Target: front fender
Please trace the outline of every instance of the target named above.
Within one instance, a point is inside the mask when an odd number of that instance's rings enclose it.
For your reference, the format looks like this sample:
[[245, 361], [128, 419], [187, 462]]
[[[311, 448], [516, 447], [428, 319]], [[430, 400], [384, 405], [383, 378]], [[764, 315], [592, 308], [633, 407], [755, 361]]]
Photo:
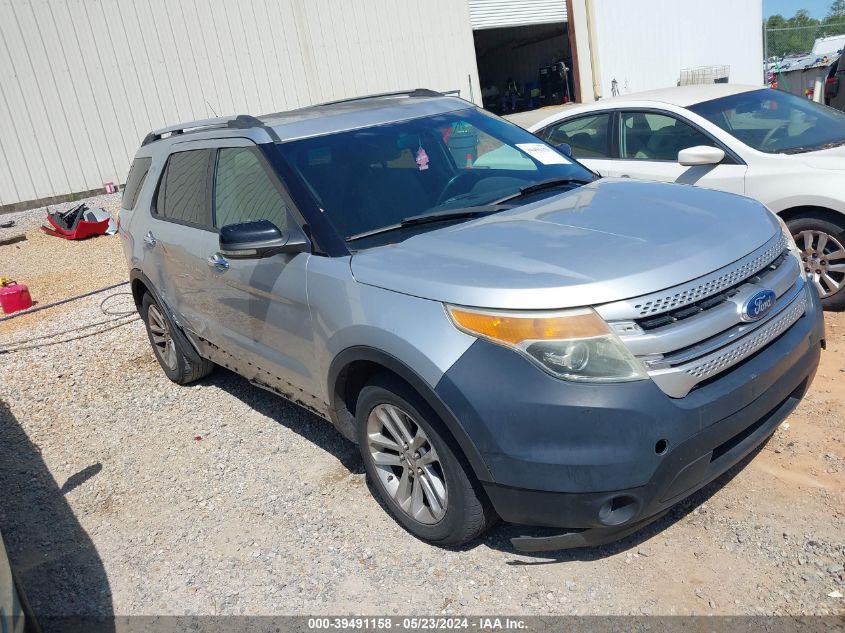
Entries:
[[345, 406], [339, 401], [343, 389], [338, 387], [343, 370], [356, 361], [368, 361], [384, 367], [400, 377], [417, 392], [441, 420], [453, 437], [466, 457], [477, 478], [482, 481], [492, 481], [489, 469], [458, 418], [436, 393], [434, 389], [412, 369], [399, 359], [381, 350], [364, 346], [355, 346], [344, 350], [334, 358], [328, 373], [327, 387], [333, 395], [331, 400], [330, 415], [334, 424], [339, 427], [344, 424], [351, 424], [353, 420], [342, 420], [337, 412]]

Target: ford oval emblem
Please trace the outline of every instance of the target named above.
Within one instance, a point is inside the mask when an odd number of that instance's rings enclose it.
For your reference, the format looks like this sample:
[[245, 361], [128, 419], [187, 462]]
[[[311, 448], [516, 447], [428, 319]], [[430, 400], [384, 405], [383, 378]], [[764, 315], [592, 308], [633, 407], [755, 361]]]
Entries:
[[741, 313], [742, 319], [746, 321], [756, 321], [761, 319], [771, 310], [775, 303], [777, 298], [775, 292], [769, 289], [763, 289], [756, 292], [748, 298], [742, 306]]

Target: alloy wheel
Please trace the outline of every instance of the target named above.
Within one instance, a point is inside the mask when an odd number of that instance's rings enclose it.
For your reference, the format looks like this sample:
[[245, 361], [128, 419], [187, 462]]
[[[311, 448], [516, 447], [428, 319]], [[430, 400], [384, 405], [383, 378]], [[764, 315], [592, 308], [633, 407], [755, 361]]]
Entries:
[[434, 524], [442, 520], [446, 513], [448, 498], [446, 481], [441, 463], [436, 451], [422, 427], [405, 411], [391, 404], [379, 404], [372, 409], [367, 419], [367, 437], [368, 447], [379, 482], [386, 492], [407, 515], [422, 524]]
[[840, 291], [845, 285], [845, 247], [834, 237], [823, 231], [805, 230], [794, 236], [796, 243], [802, 250], [802, 259], [806, 276], [816, 287], [822, 299], [833, 295]]
[[156, 352], [161, 360], [169, 369], [174, 370], [177, 368], [177, 358], [175, 346], [166, 320], [160, 311], [157, 305], [151, 304], [148, 308], [148, 325]]

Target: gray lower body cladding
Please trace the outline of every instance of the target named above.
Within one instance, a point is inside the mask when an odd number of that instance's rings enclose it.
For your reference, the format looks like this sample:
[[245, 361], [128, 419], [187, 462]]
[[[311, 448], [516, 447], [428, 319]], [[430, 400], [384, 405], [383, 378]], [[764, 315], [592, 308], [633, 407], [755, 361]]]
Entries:
[[814, 295], [809, 309], [794, 326], [761, 351], [680, 399], [669, 398], [651, 381], [601, 385], [564, 382], [551, 377], [514, 352], [479, 339], [443, 377], [435, 389], [477, 447], [492, 476], [483, 484], [500, 517], [509, 522], [550, 527], [623, 529], [657, 515], [729, 469], [763, 443], [800, 400], [815, 374], [825, 331], [819, 301]]

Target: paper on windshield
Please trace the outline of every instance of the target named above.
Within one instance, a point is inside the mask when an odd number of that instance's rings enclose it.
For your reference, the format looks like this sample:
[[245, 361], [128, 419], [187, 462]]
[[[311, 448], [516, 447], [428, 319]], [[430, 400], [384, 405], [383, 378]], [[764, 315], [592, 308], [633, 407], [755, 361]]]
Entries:
[[515, 146], [544, 165], [561, 164], [569, 164], [565, 157], [550, 147], [540, 143], [522, 143]]

